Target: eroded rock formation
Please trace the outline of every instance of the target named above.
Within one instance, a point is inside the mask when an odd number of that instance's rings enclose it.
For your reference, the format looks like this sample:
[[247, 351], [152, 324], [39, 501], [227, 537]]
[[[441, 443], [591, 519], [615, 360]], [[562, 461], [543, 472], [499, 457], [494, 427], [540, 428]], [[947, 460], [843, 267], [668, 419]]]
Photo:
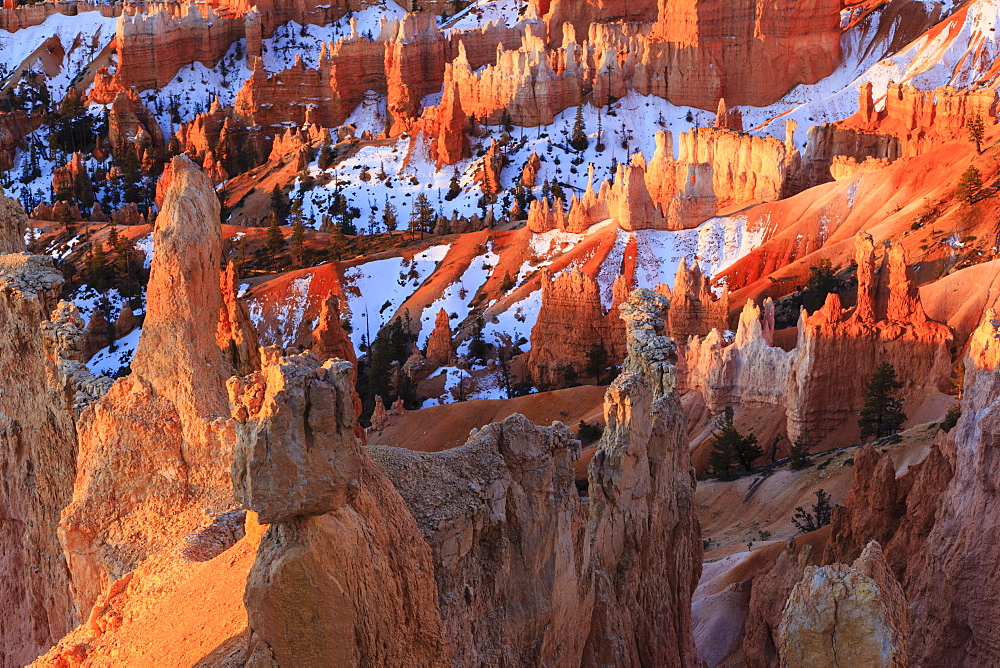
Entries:
[[80, 614], [86, 616], [100, 593], [152, 553], [176, 544], [180, 537], [200, 526], [204, 508], [224, 510], [233, 502], [227, 471], [234, 442], [224, 382], [232, 373], [214, 337], [223, 303], [220, 288], [219, 267], [222, 247], [218, 200], [209, 181], [186, 156], [177, 156], [170, 165], [171, 184], [154, 231], [154, 256], [147, 292], [147, 313], [130, 375], [117, 380], [105, 396], [82, 413], [78, 426], [80, 451], [71, 503], [65, 509], [58, 527], [72, 579], [73, 598]]
[[238, 296], [236, 268], [234, 263], [230, 262], [220, 276], [221, 284], [222, 305], [216, 335], [216, 343], [223, 352], [228, 362], [238, 375], [247, 375], [260, 368], [260, 358], [256, 331], [251, 320], [246, 303]]
[[[695, 480], [686, 445], [686, 423], [677, 392], [675, 344], [665, 335], [663, 321], [668, 303], [661, 294], [639, 289], [619, 308], [626, 327], [628, 353], [621, 373], [609, 389], [605, 399], [605, 432], [589, 467], [590, 515], [595, 575], [595, 612], [584, 656], [586, 662], [685, 665], [698, 661], [691, 629], [691, 597], [700, 576], [702, 551], [699, 526], [693, 503]], [[628, 510], [619, 505], [619, 499], [633, 499]]]
[[580, 662], [594, 598], [586, 512], [574, 485], [573, 464], [580, 454], [580, 445], [561, 424], [540, 428], [518, 414], [486, 426], [461, 447], [433, 454], [383, 447], [373, 448], [373, 454], [399, 490], [433, 552], [442, 618], [458, 665], [549, 663], [574, 666]]
[[[587, 365], [588, 353], [595, 347], [603, 348], [612, 362], [623, 358], [622, 342], [623, 326], [613, 309], [606, 313], [603, 308], [597, 281], [583, 271], [575, 269], [563, 272], [554, 277], [544, 275], [542, 285], [542, 305], [531, 335], [532, 347], [528, 357], [527, 366], [535, 383], [542, 387], [559, 386], [565, 383], [568, 375], [582, 375]], [[624, 279], [619, 279], [617, 292], [619, 296], [627, 289]]]
[[991, 661], [1000, 642], [997, 626], [993, 623], [997, 593], [992, 579], [983, 576], [998, 568], [998, 557], [990, 537], [997, 535], [997, 477], [1000, 470], [995, 461], [997, 401], [996, 369], [1000, 356], [1000, 322], [991, 309], [971, 338], [965, 364], [965, 378], [961, 417], [950, 433], [945, 451], [956, 472], [943, 492], [933, 527], [926, 541], [926, 555], [910, 567], [908, 589], [913, 619], [910, 653], [911, 659], [916, 664], [951, 663], [974, 664]]
[[249, 377], [230, 380], [229, 389], [239, 436], [231, 478], [238, 497], [272, 523], [265, 534], [247, 582], [245, 600], [252, 635], [250, 644], [268, 647], [279, 665], [343, 665], [368, 661], [389, 665], [442, 665], [448, 658], [437, 601], [430, 551], [399, 495], [356, 438], [351, 364], [331, 359], [321, 365], [311, 353], [282, 358], [273, 349], [265, 355], [262, 370]]
[[908, 665], [907, 650], [910, 622], [903, 590], [892, 574], [877, 542], [872, 541], [851, 566], [836, 564], [819, 568], [812, 566], [806, 568], [802, 579], [793, 589], [784, 610], [780, 632], [780, 653], [782, 665], [852, 665], [901, 667]]
[[858, 273], [857, 305], [852, 309], [843, 309], [838, 294], [830, 293], [824, 306], [811, 315], [801, 313], [796, 348], [789, 352], [773, 346], [773, 306], [766, 302], [762, 311], [748, 302], [741, 316], [735, 340], [731, 344], [718, 332], [690, 340], [684, 353], [682, 387], [700, 392], [713, 412], [726, 407], [759, 403], [785, 408], [789, 437], [793, 442], [806, 432], [815, 441], [852, 424], [863, 403], [867, 380], [881, 361], [891, 362], [904, 385], [904, 398], [922, 397], [945, 386], [951, 374], [951, 333], [947, 326], [928, 319], [923, 310], [910, 269], [900, 246], [892, 244], [878, 259], [872, 238], [863, 232], [855, 238]]
[[[64, 279], [53, 267], [51, 257], [0, 253], [0, 366], [3, 370], [5, 389], [0, 395], [0, 525], [0, 570], [4, 572], [0, 592], [6, 612], [0, 622], [0, 663], [6, 666], [25, 665], [59, 639], [79, 621], [78, 611], [70, 595], [69, 576], [55, 530], [60, 511], [70, 500], [76, 465], [76, 438], [71, 407], [66, 399], [53, 351], [47, 349], [42, 329]], [[20, 207], [6, 198], [0, 199], [0, 214], [19, 211]], [[9, 218], [0, 220], [0, 230], [11, 227]], [[0, 241], [13, 242], [0, 231]]]

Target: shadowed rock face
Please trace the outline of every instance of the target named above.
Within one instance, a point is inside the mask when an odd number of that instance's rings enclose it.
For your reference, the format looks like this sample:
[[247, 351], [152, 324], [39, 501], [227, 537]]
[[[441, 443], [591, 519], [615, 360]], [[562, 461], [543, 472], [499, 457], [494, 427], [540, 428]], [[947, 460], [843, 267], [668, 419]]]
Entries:
[[286, 358], [270, 350], [264, 357], [262, 371], [241, 379], [233, 378], [229, 386], [238, 438], [232, 474], [236, 495], [271, 525], [263, 537], [244, 597], [252, 633], [250, 645], [254, 652], [267, 647], [279, 665], [353, 665], [369, 661], [374, 665], [445, 665], [448, 659], [438, 606], [430, 552], [401, 498], [355, 436], [356, 419], [351, 364], [338, 359], [321, 363], [310, 353]]
[[25, 251], [24, 235], [28, 225], [27, 215], [17, 200], [5, 196], [0, 188], [0, 254], [16, 253]]
[[586, 536], [586, 512], [574, 483], [573, 464], [580, 454], [580, 445], [561, 424], [541, 428], [517, 414], [483, 428], [463, 446], [438, 453], [420, 453], [396, 448], [372, 447], [372, 454], [400, 492], [432, 550], [440, 605], [445, 628], [459, 665], [515, 665], [550, 663], [569, 666], [580, 661], [593, 603], [593, 581], [590, 563], [590, 546]]
[[912, 662], [927, 665], [937, 663], [975, 665], [993, 662], [1000, 644], [1000, 634], [996, 622], [997, 602], [1000, 590], [990, 575], [1000, 566], [995, 544], [1000, 518], [996, 511], [1000, 486], [1000, 468], [996, 456], [1000, 428], [996, 371], [1000, 358], [1000, 323], [991, 309], [971, 338], [965, 365], [965, 378], [961, 417], [942, 448], [954, 467], [955, 474], [942, 494], [932, 530], [927, 538], [925, 554], [911, 565], [907, 572], [908, 588], [914, 625], [910, 651]]
[[[48, 257], [23, 254], [0, 254], [0, 367], [3, 377], [3, 388], [0, 392], [0, 574], [0, 597], [5, 611], [0, 622], [0, 666], [26, 665], [71, 629], [79, 619], [69, 591], [69, 577], [54, 528], [62, 508], [69, 502], [76, 461], [76, 445], [72, 410], [58, 370], [58, 341], [47, 342], [43, 330], [63, 279]], [[11, 226], [12, 235], [2, 233], [11, 219], [2, 216], [13, 211], [15, 221], [25, 217], [18, 204], [0, 196], [0, 243], [9, 242], [6, 248], [11, 251], [23, 233]]]
[[889, 666], [900, 667], [907, 665], [907, 644], [910, 623], [903, 589], [893, 576], [877, 542], [871, 541], [852, 566], [836, 564], [819, 568], [812, 566], [806, 567], [802, 579], [793, 589], [785, 606], [779, 634], [779, 648], [782, 665], [796, 666], [825, 665]]
[[221, 242], [218, 201], [210, 182], [188, 158], [178, 155], [169, 166], [169, 185], [154, 233], [155, 256], [147, 291], [147, 313], [130, 375], [118, 380], [103, 398], [82, 413], [78, 425], [80, 453], [72, 501], [64, 510], [59, 530], [72, 578], [75, 603], [82, 616], [87, 614], [100, 592], [152, 553], [177, 544], [181, 536], [201, 527], [204, 509], [225, 510], [233, 503], [228, 473], [234, 439], [224, 382], [232, 372], [215, 341], [222, 304], [219, 273]]
[[573, 482], [572, 467], [580, 448], [561, 424], [540, 428], [518, 414], [481, 429], [459, 448], [438, 453], [420, 453], [385, 447], [371, 448], [376, 459], [400, 491], [432, 549], [441, 609], [447, 634], [459, 663], [685, 665], [698, 663], [690, 623], [691, 596], [700, 574], [702, 546], [692, 503], [694, 480], [685, 443], [685, 418], [677, 397], [674, 346], [664, 334], [665, 296], [638, 289], [619, 307], [626, 329], [629, 354], [622, 373], [605, 395], [605, 416], [608, 426], [589, 469], [589, 512]]

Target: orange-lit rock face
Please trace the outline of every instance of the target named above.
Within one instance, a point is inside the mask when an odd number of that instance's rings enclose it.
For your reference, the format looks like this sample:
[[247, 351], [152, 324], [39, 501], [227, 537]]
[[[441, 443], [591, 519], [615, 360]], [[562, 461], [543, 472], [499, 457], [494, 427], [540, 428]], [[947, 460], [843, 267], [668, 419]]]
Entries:
[[231, 379], [229, 389], [239, 436], [232, 476], [237, 497], [275, 523], [266, 532], [248, 581], [245, 597], [253, 643], [268, 647], [280, 665], [346, 665], [369, 659], [383, 665], [439, 665], [447, 662], [448, 652], [443, 633], [429, 550], [399, 495], [356, 438], [351, 365], [341, 360], [327, 360], [322, 366], [311, 353], [283, 358], [274, 349], [266, 353], [262, 370], [249, 377]]
[[800, 321], [799, 334], [788, 397], [789, 434], [793, 441], [806, 429], [813, 435], [827, 434], [862, 408], [865, 383], [879, 362], [886, 361], [893, 365], [904, 384], [904, 396], [920, 396], [944, 386], [951, 373], [951, 333], [947, 326], [928, 320], [916, 295], [916, 288], [900, 248], [892, 248], [883, 257], [878, 268], [871, 238], [864, 234], [856, 238], [858, 273], [858, 296], [856, 309], [849, 313], [842, 309], [837, 295], [830, 295], [824, 307]]
[[[558, 386], [564, 384], [568, 375], [583, 375], [587, 366], [588, 354], [595, 346], [604, 349], [610, 360], [621, 359], [623, 326], [616, 313], [604, 313], [596, 280], [582, 271], [572, 270], [560, 274], [553, 278], [545, 277], [542, 286], [542, 306], [531, 335], [532, 348], [526, 364], [535, 383], [541, 386]], [[624, 291], [626, 283], [622, 282], [619, 292]]]
[[455, 354], [452, 339], [448, 314], [442, 307], [436, 315], [434, 328], [429, 337], [427, 343], [426, 359], [438, 366], [445, 365], [452, 361]]
[[86, 203], [91, 203], [93, 199], [93, 189], [85, 167], [82, 163], [80, 153], [76, 152], [65, 166], [54, 170], [52, 180], [52, 189], [57, 195], [68, 192], [72, 197], [77, 198]]
[[260, 368], [260, 357], [256, 332], [250, 318], [247, 304], [237, 296], [237, 277], [235, 264], [230, 262], [220, 276], [221, 284], [222, 305], [216, 335], [216, 343], [223, 352], [226, 359], [238, 375], [247, 375]]
[[221, 242], [218, 201], [208, 179], [184, 156], [177, 156], [169, 166], [171, 183], [154, 231], [155, 256], [147, 291], [147, 312], [130, 376], [119, 380], [101, 400], [83, 412], [78, 425], [80, 452], [72, 502], [64, 509], [58, 530], [72, 578], [74, 601], [82, 616], [87, 614], [100, 592], [154, 551], [176, 544], [180, 537], [200, 525], [204, 509], [225, 510], [233, 501], [227, 468], [235, 438], [228, 420], [229, 409], [223, 382], [233, 373], [216, 342], [216, 330], [223, 304], [219, 273]]

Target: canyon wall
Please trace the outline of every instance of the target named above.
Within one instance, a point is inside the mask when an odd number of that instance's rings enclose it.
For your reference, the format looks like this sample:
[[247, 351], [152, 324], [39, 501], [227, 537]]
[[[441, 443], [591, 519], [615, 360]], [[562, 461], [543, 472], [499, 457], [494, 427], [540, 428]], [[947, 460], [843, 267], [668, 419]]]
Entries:
[[997, 398], [996, 369], [1000, 356], [1000, 325], [991, 309], [971, 338], [966, 359], [962, 415], [950, 433], [943, 449], [955, 473], [942, 493], [933, 528], [926, 540], [926, 553], [910, 567], [908, 589], [913, 619], [910, 653], [911, 662], [918, 664], [952, 663], [973, 665], [991, 661], [1000, 645], [1000, 636], [995, 620], [998, 591], [992, 579], [983, 576], [1000, 566], [991, 538], [997, 535], [998, 515], [996, 511], [999, 467], [996, 462], [997, 428]]

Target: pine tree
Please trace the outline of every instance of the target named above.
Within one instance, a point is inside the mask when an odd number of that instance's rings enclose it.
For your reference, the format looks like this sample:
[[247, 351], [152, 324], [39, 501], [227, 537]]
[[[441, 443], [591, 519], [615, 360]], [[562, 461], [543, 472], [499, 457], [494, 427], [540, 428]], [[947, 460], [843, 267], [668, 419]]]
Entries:
[[576, 150], [580, 152], [584, 151], [589, 145], [589, 141], [586, 132], [583, 115], [583, 102], [581, 101], [577, 108], [570, 141], [570, 145]]
[[596, 383], [600, 385], [601, 375], [607, 365], [608, 359], [607, 351], [602, 344], [594, 344], [587, 353], [587, 364], [585, 370], [586, 374], [594, 378]]
[[975, 166], [970, 165], [961, 177], [955, 192], [955, 197], [960, 201], [969, 204], [975, 201], [983, 186], [982, 179], [979, 171]]
[[334, 227], [330, 232], [327, 249], [327, 256], [329, 261], [339, 261], [344, 259], [348, 248], [348, 243], [346, 238], [339, 227]]
[[103, 243], [94, 243], [91, 248], [86, 264], [86, 269], [88, 276], [88, 281], [91, 286], [100, 292], [104, 292], [108, 286], [107, 276], [108, 272], [107, 259]]
[[455, 166], [450, 182], [448, 191], [445, 197], [447, 201], [453, 200], [460, 195], [462, 191], [458, 169]]
[[808, 465], [810, 456], [810, 450], [812, 445], [808, 430], [805, 430], [793, 444], [790, 455], [792, 470], [800, 470], [804, 468]]
[[291, 204], [289, 200], [282, 191], [280, 187], [275, 185], [271, 194], [271, 212], [275, 214], [279, 225], [285, 224], [289, 215], [291, 208]]
[[305, 228], [300, 214], [293, 215], [294, 221], [292, 226], [291, 239], [291, 253], [293, 262], [296, 267], [301, 267], [304, 265], [305, 253]]
[[395, 207], [386, 199], [385, 205], [383, 211], [383, 217], [382, 221], [388, 233], [394, 232], [398, 226]]
[[899, 395], [904, 385], [897, 377], [895, 367], [884, 361], [877, 366], [868, 383], [865, 398], [864, 406], [861, 411], [858, 423], [862, 439], [872, 436], [876, 439], [899, 432], [907, 417], [902, 408], [902, 400]]
[[409, 230], [412, 236], [419, 230], [422, 239], [425, 232], [433, 232], [435, 216], [434, 210], [425, 194], [421, 192], [415, 199], [413, 204], [409, 226]]
[[265, 246], [268, 256], [272, 262], [276, 260], [278, 256], [285, 248], [286, 242], [279, 224], [278, 215], [273, 209], [269, 215], [269, 226], [266, 235]]
[[982, 143], [984, 138], [985, 128], [982, 117], [978, 114], [974, 114], [969, 116], [966, 122], [966, 126], [968, 131], [970, 141], [974, 143], [978, 154], [982, 154]]
[[793, 525], [802, 533], [806, 533], [817, 530], [829, 524], [832, 518], [832, 507], [830, 495], [822, 489], [818, 489], [815, 493], [817, 500], [812, 507], [812, 512], [806, 512], [802, 506], [796, 507], [792, 520]]
[[713, 449], [709, 456], [709, 465], [712, 472], [722, 479], [730, 479], [733, 474], [732, 467], [737, 464], [741, 465], [745, 471], [751, 470], [754, 461], [762, 456], [763, 452], [757, 443], [756, 436], [751, 433], [743, 436], [734, 425], [734, 412], [731, 406], [727, 406], [717, 425], [718, 429], [714, 434]]

